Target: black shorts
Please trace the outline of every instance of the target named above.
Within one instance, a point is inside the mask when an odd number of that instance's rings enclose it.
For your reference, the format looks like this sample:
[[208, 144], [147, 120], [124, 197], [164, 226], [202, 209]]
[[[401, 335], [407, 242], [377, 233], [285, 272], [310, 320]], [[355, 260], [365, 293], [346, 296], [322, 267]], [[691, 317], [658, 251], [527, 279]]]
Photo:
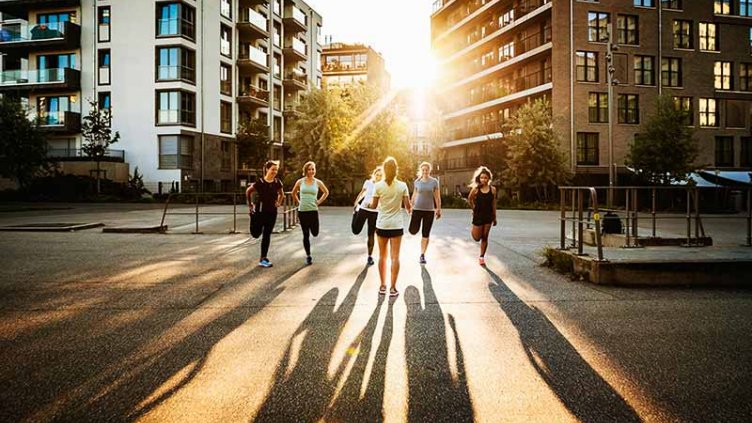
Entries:
[[480, 213], [482, 214], [474, 214], [473, 217], [472, 221], [472, 225], [476, 226], [480, 226], [489, 225], [493, 223], [493, 216]]
[[422, 222], [422, 237], [427, 238], [429, 237], [432, 226], [434, 220], [435, 212], [433, 211], [417, 210], [413, 210], [410, 222], [409, 228], [409, 232], [413, 235], [417, 234], [418, 231], [421, 227]]
[[377, 236], [385, 238], [389, 238], [400, 237], [404, 235], [403, 229], [383, 229], [377, 228], [376, 231]]

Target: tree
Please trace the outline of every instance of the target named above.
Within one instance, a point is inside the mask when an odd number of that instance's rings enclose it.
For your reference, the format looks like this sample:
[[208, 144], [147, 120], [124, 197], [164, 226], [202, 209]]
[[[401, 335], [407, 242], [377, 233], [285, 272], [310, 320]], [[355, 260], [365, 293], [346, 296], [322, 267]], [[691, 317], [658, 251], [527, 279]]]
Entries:
[[550, 188], [567, 182], [571, 177], [571, 173], [567, 165], [567, 159], [553, 130], [551, 109], [548, 100], [538, 99], [521, 106], [513, 116], [505, 123], [503, 132], [506, 136], [507, 156], [506, 167], [503, 172], [505, 183], [508, 187], [519, 190], [530, 187], [534, 188], [539, 201], [549, 201]]
[[111, 124], [111, 114], [110, 109], [100, 109], [97, 101], [89, 100], [90, 109], [88, 115], [83, 117], [81, 128], [82, 135], [85, 141], [82, 147], [83, 152], [89, 157], [93, 158], [96, 162], [97, 167], [96, 172], [96, 184], [97, 194], [101, 193], [100, 175], [101, 171], [100, 166], [102, 158], [106, 156], [109, 146], [119, 141], [120, 136], [119, 132], [112, 133]]
[[698, 153], [696, 141], [693, 137], [693, 129], [688, 125], [689, 119], [688, 112], [679, 108], [671, 97], [663, 96], [656, 99], [654, 113], [648, 121], [644, 123], [639, 134], [629, 148], [625, 162], [629, 166], [635, 169], [636, 173], [650, 183], [666, 185], [676, 181], [686, 181], [688, 176], [694, 169], [693, 165]]
[[27, 185], [36, 174], [47, 169], [50, 163], [47, 157], [47, 142], [45, 134], [39, 130], [35, 123], [29, 120], [27, 111], [25, 111], [19, 100], [5, 96], [0, 99], [0, 176], [16, 180], [22, 187]]
[[238, 161], [243, 164], [252, 169], [260, 169], [269, 157], [271, 149], [272, 141], [269, 136], [267, 121], [260, 118], [252, 118], [239, 122], [236, 138], [238, 151]]

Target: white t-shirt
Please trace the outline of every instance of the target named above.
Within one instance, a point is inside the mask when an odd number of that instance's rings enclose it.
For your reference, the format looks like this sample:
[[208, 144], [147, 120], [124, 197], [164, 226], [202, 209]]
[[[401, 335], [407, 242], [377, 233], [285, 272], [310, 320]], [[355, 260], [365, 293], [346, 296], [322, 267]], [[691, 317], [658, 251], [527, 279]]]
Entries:
[[368, 179], [363, 183], [363, 189], [365, 189], [365, 193], [362, 201], [358, 207], [359, 209], [363, 209], [369, 211], [377, 211], [369, 207], [372, 201], [374, 195], [375, 189], [375, 184], [372, 180]]
[[376, 227], [379, 229], [391, 230], [396, 229], [403, 229], [403, 217], [401, 211], [401, 207], [404, 197], [409, 197], [407, 185], [403, 182], [395, 179], [390, 186], [385, 181], [381, 181], [375, 185], [375, 190], [374, 197], [379, 197], [378, 212]]

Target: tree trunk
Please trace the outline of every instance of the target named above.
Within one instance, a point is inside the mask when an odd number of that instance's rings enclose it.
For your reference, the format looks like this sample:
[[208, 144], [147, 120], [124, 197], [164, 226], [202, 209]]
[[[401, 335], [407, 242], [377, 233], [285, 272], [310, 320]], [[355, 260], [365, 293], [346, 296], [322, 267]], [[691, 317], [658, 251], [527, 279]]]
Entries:
[[96, 183], [96, 190], [98, 195], [101, 194], [100, 174], [100, 162], [101, 161], [97, 160]]

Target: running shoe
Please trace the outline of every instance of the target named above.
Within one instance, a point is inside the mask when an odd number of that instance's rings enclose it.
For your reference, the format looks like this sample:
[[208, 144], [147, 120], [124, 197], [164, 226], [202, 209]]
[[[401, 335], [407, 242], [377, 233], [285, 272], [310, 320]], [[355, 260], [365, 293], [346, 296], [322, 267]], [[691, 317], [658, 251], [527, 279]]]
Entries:
[[424, 255], [422, 254], [421, 254], [419, 259], [419, 263], [422, 264], [426, 264], [426, 260]]
[[367, 265], [369, 265], [370, 266], [375, 264], [375, 263], [372, 257], [370, 256], [368, 256], [367, 261]]
[[311, 256], [307, 256], [306, 259], [306, 263], [307, 265], [311, 265], [313, 262], [313, 260]]
[[273, 266], [273, 264], [266, 258], [259, 260], [259, 266], [266, 268], [269, 268]]
[[393, 298], [398, 296], [399, 294], [398, 290], [394, 289], [390, 289], [390, 291], [389, 296]]
[[479, 264], [480, 266], [484, 266], [486, 265], [485, 258], [482, 256], [480, 256], [479, 259]]

